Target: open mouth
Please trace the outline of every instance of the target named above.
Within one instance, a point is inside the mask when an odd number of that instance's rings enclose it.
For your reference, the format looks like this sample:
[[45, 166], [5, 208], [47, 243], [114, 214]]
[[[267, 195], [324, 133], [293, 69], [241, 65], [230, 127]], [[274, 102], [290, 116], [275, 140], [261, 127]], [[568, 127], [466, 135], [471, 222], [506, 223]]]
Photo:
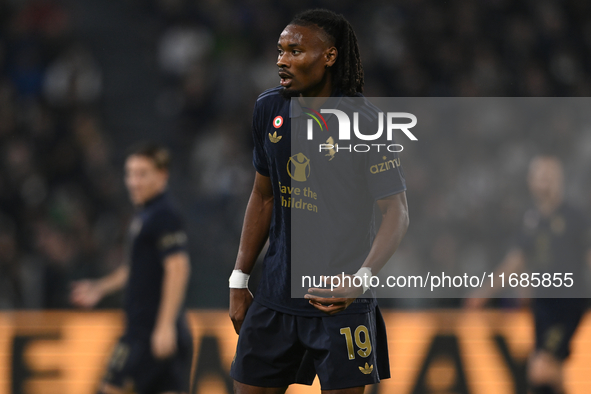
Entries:
[[284, 72], [279, 72], [280, 80], [280, 85], [284, 87], [288, 87], [291, 85], [292, 81], [292, 75], [288, 73]]

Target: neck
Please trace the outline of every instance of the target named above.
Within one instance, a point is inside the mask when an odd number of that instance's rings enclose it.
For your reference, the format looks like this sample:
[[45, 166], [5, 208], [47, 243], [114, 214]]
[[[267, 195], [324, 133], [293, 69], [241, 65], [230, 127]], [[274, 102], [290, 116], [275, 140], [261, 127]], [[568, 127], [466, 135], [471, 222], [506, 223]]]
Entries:
[[300, 94], [300, 102], [303, 104], [302, 97], [308, 98], [307, 99], [305, 104], [313, 108], [318, 108], [332, 95], [333, 91], [332, 76], [330, 72], [326, 72], [324, 77], [321, 82], [312, 88]]
[[537, 200], [535, 203], [536, 206], [539, 210], [544, 216], [549, 216], [561, 205], [562, 201], [562, 196], [557, 196], [554, 198], [550, 198]]
[[308, 107], [315, 109], [319, 109], [329, 98], [329, 96], [312, 97], [306, 96], [300, 96], [298, 99], [300, 105]]
[[156, 192], [139, 204], [136, 206], [140, 208], [148, 204], [153, 201], [165, 192], [165, 189], [163, 189]]

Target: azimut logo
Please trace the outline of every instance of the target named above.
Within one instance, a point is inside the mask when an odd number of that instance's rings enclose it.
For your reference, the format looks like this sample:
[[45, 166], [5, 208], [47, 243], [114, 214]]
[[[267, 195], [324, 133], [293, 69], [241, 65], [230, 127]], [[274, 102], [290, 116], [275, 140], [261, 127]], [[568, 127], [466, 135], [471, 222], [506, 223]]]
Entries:
[[405, 112], [379, 112], [377, 129], [372, 135], [369, 130], [361, 131], [359, 127], [359, 112], [353, 112], [353, 127], [351, 127], [351, 121], [349, 117], [345, 112], [335, 109], [320, 109], [320, 113], [309, 108], [304, 108], [315, 113], [305, 112], [313, 118], [307, 120], [307, 140], [313, 140], [314, 130], [314, 125], [313, 120], [315, 120], [323, 131], [321, 118], [328, 131], [328, 127], [322, 115], [326, 113], [335, 115], [339, 124], [338, 137], [340, 144], [333, 144], [327, 143], [319, 144], [319, 150], [332, 151], [338, 152], [343, 150], [351, 152], [367, 152], [373, 149], [394, 152], [402, 152], [403, 146], [399, 144], [390, 144], [382, 143], [349, 145], [343, 144], [343, 141], [351, 140], [351, 128], [357, 139], [364, 141], [373, 141], [380, 140], [385, 130], [386, 134], [386, 141], [391, 142], [395, 131], [401, 131], [412, 141], [418, 140], [410, 129], [417, 125], [417, 119], [414, 114]]
[[400, 158], [397, 158], [388, 160], [387, 156], [382, 156], [383, 162], [376, 164], [375, 164], [370, 167], [370, 171], [372, 174], [376, 174], [382, 172], [387, 171], [391, 169], [396, 168], [400, 166]]

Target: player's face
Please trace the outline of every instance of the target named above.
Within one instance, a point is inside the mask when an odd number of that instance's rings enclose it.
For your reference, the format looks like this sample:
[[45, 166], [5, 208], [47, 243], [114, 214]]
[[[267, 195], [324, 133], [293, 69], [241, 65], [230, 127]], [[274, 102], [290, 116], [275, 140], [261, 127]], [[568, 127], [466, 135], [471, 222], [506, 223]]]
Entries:
[[337, 51], [330, 41], [327, 35], [319, 28], [315, 26], [306, 26], [288, 25], [281, 34], [277, 45], [279, 53], [277, 63], [279, 68], [280, 84], [284, 89], [284, 96], [300, 96], [308, 97], [329, 96], [332, 92], [329, 69], [333, 66], [337, 56]]
[[125, 165], [125, 183], [129, 193], [130, 199], [134, 205], [142, 205], [149, 200], [165, 190], [168, 178], [168, 172], [157, 168], [153, 161], [148, 157], [136, 155], [132, 155], [127, 158]]
[[560, 199], [562, 195], [563, 183], [563, 177], [561, 165], [556, 159], [550, 158], [537, 158], [532, 161], [529, 171], [528, 182], [530, 191], [535, 199], [541, 201], [554, 201]]

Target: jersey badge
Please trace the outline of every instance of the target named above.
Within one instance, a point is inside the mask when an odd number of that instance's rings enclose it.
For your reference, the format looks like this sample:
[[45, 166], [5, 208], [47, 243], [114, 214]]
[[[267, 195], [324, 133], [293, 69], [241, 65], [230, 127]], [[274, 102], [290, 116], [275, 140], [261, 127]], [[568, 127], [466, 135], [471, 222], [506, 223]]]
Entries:
[[273, 121], [273, 125], [275, 128], [279, 128], [281, 127], [283, 123], [283, 119], [282, 116], [276, 116]]
[[277, 132], [276, 130], [273, 134], [269, 133], [268, 132], [269, 140], [273, 143], [278, 143], [282, 138], [282, 136], [277, 136]]
[[333, 160], [337, 152], [335, 149], [336, 146], [338, 150], [338, 146], [339, 145], [335, 144], [334, 138], [331, 136], [326, 140], [326, 144], [334, 147], [332, 148], [330, 148], [325, 156], [330, 157], [329, 160], [329, 161]]

